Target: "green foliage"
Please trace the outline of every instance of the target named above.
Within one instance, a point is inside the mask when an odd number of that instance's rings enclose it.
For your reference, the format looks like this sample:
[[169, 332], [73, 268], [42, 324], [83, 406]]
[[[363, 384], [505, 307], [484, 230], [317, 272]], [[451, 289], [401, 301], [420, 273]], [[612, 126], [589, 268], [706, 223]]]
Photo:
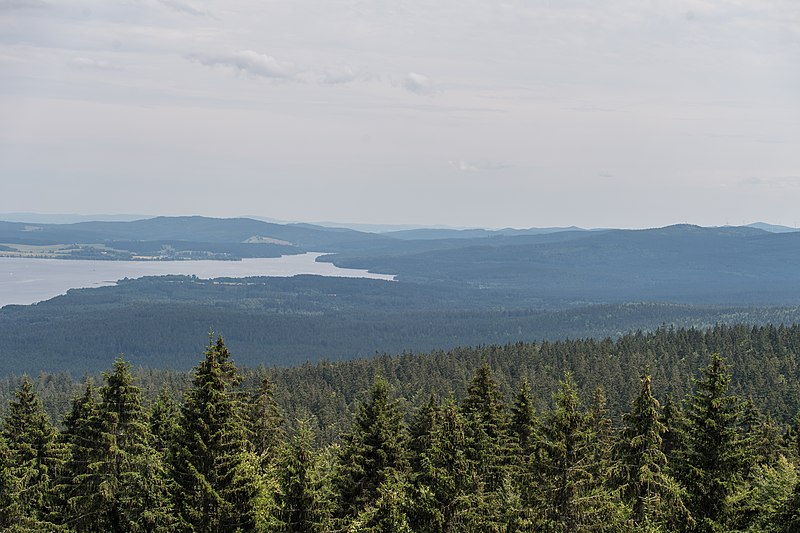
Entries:
[[540, 521], [538, 528], [555, 531], [617, 531], [621, 529], [628, 511], [619, 501], [615, 492], [606, 487], [606, 480], [595, 474], [604, 471], [597, 448], [599, 443], [593, 430], [592, 415], [583, 408], [571, 375], [567, 373], [554, 397], [555, 403], [554, 409], [545, 417], [538, 446], [539, 456], [531, 461], [531, 485], [536, 488], [526, 496]]
[[[646, 531], [796, 531], [800, 522], [800, 490], [795, 429], [761, 412], [758, 395], [743, 403], [732, 391], [735, 381], [720, 355], [710, 355], [691, 396], [659, 406], [658, 391], [681, 389], [681, 376], [659, 388], [649, 375], [639, 381], [626, 409], [616, 403], [625, 384], [614, 350], [633, 352], [662, 343], [652, 354], [669, 354], [672, 348], [702, 353], [705, 346], [725, 346], [729, 339], [758, 347], [752, 358], [767, 350], [762, 331], [788, 333], [788, 329], [721, 329], [707, 333], [667, 332], [602, 341], [466, 349], [423, 356], [378, 357], [370, 361], [271, 370], [266, 382], [263, 369], [239, 374], [222, 339], [211, 339], [180, 407], [171, 398], [181, 390], [181, 374], [140, 371], [135, 375], [128, 364], [118, 359], [97, 392], [89, 379], [67, 413], [60, 435], [50, 424], [30, 378], [21, 380], [0, 432], [0, 529], [11, 531], [174, 531], [377, 532]], [[581, 348], [605, 354], [593, 373], [617, 387], [579, 387], [569, 371], [556, 387], [550, 407], [540, 396], [552, 369], [532, 365], [544, 351], [551, 362], [562, 356], [581, 370], [588, 362]], [[282, 409], [305, 405], [324, 416], [325, 423], [307, 414], [297, 423], [285, 424], [292, 439], [284, 443]], [[515, 373], [527, 377], [536, 372], [536, 382], [520, 381], [510, 407], [507, 403]], [[401, 402], [420, 405], [406, 429]], [[397, 399], [386, 380], [375, 375], [380, 368], [405, 392]], [[789, 334], [772, 347], [800, 353]], [[335, 444], [323, 445], [313, 432], [322, 426]], [[349, 431], [342, 432], [354, 401], [358, 404]], [[157, 397], [149, 409], [143, 408], [143, 391]], [[368, 379], [373, 385], [360, 395], [354, 390]], [[450, 392], [442, 403], [432, 391]], [[36, 383], [56, 385], [44, 375]], [[593, 391], [587, 404], [582, 401], [584, 391]], [[650, 367], [664, 379], [670, 372]], [[50, 388], [45, 396], [60, 404]]]
[[518, 391], [514, 398], [514, 400], [511, 410], [511, 420], [509, 430], [514, 440], [517, 447], [517, 452], [525, 463], [534, 451], [538, 436], [539, 420], [536, 413], [530, 388], [527, 378], [523, 378]]
[[625, 425], [621, 433], [618, 446], [621, 465], [621, 485], [623, 493], [633, 511], [633, 520], [636, 528], [647, 529], [675, 530], [692, 524], [691, 518], [683, 503], [684, 491], [677, 481], [670, 475], [667, 457], [663, 451], [663, 435], [666, 431], [666, 426], [660, 421], [661, 413], [659, 402], [652, 394], [650, 376], [643, 376], [640, 394], [633, 403], [633, 409], [625, 418]]
[[416, 490], [412, 523], [415, 531], [428, 532], [470, 531], [479, 528], [481, 511], [485, 509], [485, 503], [480, 494], [482, 489], [476, 470], [476, 465], [469, 457], [466, 422], [454, 400], [450, 397], [443, 407], [436, 409], [427, 445], [419, 452], [419, 466], [415, 470], [414, 483]]
[[730, 496], [744, 476], [748, 451], [740, 433], [739, 426], [742, 420], [742, 403], [739, 397], [729, 393], [730, 374], [724, 359], [716, 352], [703, 370], [701, 379], [697, 383], [696, 392], [689, 399], [687, 407], [687, 428], [685, 445], [679, 456], [678, 474], [688, 490], [686, 503], [696, 522], [696, 531], [716, 531], [721, 530], [730, 511]]
[[248, 404], [245, 420], [249, 431], [248, 436], [261, 468], [265, 471], [271, 463], [277, 459], [281, 448], [285, 443], [284, 419], [274, 396], [274, 386], [267, 375], [265, 375], [258, 389]]
[[233, 531], [251, 531], [255, 529], [257, 520], [256, 498], [260, 487], [254, 462], [255, 458], [249, 453], [240, 407], [235, 400], [235, 390], [241, 380], [221, 336], [214, 343], [212, 338], [202, 360], [195, 370], [192, 386], [187, 393], [181, 411], [179, 432], [171, 455], [173, 476], [176, 484], [176, 509], [181, 519], [191, 530], [212, 532]]
[[791, 505], [792, 489], [798, 482], [797, 466], [789, 461], [784, 456], [780, 456], [769, 464], [760, 463], [755, 465], [746, 480], [737, 486], [728, 498], [727, 505], [731, 510], [727, 526], [730, 530], [754, 532], [780, 530], [781, 522], [787, 518], [780, 513]]
[[72, 445], [72, 457], [68, 470], [71, 477], [67, 480], [66, 489], [69, 518], [67, 524], [85, 530], [116, 532], [141, 531], [170, 531], [174, 521], [171, 496], [168, 490], [167, 474], [161, 456], [152, 446], [152, 439], [146, 414], [141, 403], [141, 390], [134, 384], [128, 363], [120, 358], [115, 361], [112, 373], [105, 375], [106, 383], [100, 390], [100, 401], [95, 407], [91, 385], [87, 385], [85, 395], [76, 401], [72, 412], [67, 420], [69, 441]]
[[58, 434], [45, 413], [31, 381], [26, 375], [17, 391], [15, 400], [10, 403], [8, 413], [3, 422], [2, 435], [2, 467], [7, 478], [2, 484], [3, 492], [1, 498], [8, 506], [0, 515], [7, 515], [2, 519], [11, 525], [34, 530], [50, 530], [54, 527], [51, 521], [56, 515], [56, 500], [53, 488], [63, 466], [65, 451], [58, 441]]
[[407, 444], [408, 438], [402, 415], [396, 402], [390, 399], [389, 383], [377, 376], [366, 399], [360, 408], [350, 432], [344, 436], [336, 482], [339, 498], [338, 515], [343, 518], [351, 518], [382, 501], [382, 505], [388, 505], [392, 500], [396, 486], [406, 486], [400, 480], [408, 474], [409, 462]]
[[325, 530], [328, 526], [331, 516], [331, 499], [330, 480], [322, 469], [322, 459], [314, 449], [314, 438], [308, 418], [299, 422], [301, 423], [288, 448], [279, 459], [278, 471], [279, 491], [276, 496], [277, 502], [276, 514], [278, 523], [276, 530], [282, 533], [314, 533]]
[[162, 454], [167, 454], [170, 443], [175, 442], [179, 430], [178, 421], [179, 410], [177, 405], [168, 391], [164, 386], [150, 409], [150, 429], [153, 439], [153, 447]]

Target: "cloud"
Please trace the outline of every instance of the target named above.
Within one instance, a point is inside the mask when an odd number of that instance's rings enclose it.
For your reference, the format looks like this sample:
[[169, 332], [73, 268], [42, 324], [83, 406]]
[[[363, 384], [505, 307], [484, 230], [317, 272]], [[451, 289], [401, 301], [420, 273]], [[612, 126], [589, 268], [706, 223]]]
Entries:
[[435, 92], [432, 82], [427, 76], [413, 72], [409, 72], [399, 85], [407, 91], [420, 95], [429, 95]]
[[480, 168], [476, 165], [470, 163], [463, 160], [460, 160], [456, 162], [452, 161], [449, 161], [450, 165], [457, 170], [463, 172], [479, 172]]
[[449, 161], [450, 166], [456, 170], [463, 172], [473, 173], [487, 171], [494, 171], [506, 169], [510, 167], [507, 163], [488, 161], [477, 162], [471, 161], [459, 160], [457, 161]]
[[350, 67], [340, 67], [336, 68], [326, 69], [319, 79], [320, 83], [333, 85], [347, 83], [355, 80], [358, 78], [358, 74]]
[[159, 0], [159, 3], [173, 10], [195, 16], [212, 16], [209, 12], [202, 11], [196, 8], [190, 4], [183, 2], [179, 0]]
[[8, 11], [26, 9], [41, 9], [49, 7], [47, 3], [41, 0], [0, 0], [0, 11]]
[[119, 66], [115, 65], [103, 60], [97, 60], [85, 57], [74, 57], [69, 62], [70, 66], [77, 68], [104, 70], [121, 70]]
[[257, 77], [288, 80], [296, 78], [296, 70], [291, 63], [282, 62], [269, 55], [263, 54], [250, 50], [244, 50], [229, 54], [212, 56], [201, 54], [194, 54], [187, 57], [190, 59], [208, 67], [221, 66], [229, 67]]

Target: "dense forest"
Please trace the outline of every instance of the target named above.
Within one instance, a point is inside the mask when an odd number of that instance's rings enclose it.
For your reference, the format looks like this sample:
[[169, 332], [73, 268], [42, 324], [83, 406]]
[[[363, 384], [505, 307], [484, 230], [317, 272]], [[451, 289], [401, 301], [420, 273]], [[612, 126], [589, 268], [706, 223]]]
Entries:
[[481, 344], [500, 344], [587, 337], [617, 337], [628, 331], [652, 331], [664, 324], [686, 327], [707, 328], [719, 323], [779, 324], [800, 322], [800, 307], [699, 306], [652, 303], [589, 305], [580, 301], [565, 309], [542, 308], [541, 301], [510, 291], [454, 288], [378, 280], [309, 276], [205, 280], [186, 276], [161, 276], [122, 281], [116, 286], [71, 291], [67, 294], [32, 306], [6, 306], [0, 310], [0, 374], [70, 371], [79, 374], [107, 369], [109, 356], [122, 353], [136, 366], [190, 370], [203, 346], [202, 337], [210, 328], [222, 333], [240, 365], [297, 365], [306, 361], [337, 360], [410, 350], [417, 352]]
[[[656, 531], [797, 531], [800, 526], [799, 438], [797, 423], [799, 327], [718, 327], [708, 331], [663, 329], [651, 334], [631, 334], [616, 340], [585, 340], [485, 347], [279, 369], [238, 370], [223, 339], [212, 338], [192, 374], [136, 369], [120, 358], [100, 378], [84, 380], [77, 392], [67, 376], [47, 375], [7, 379], [3, 386], [14, 393], [3, 415], [0, 451], [0, 527], [13, 531]], [[63, 413], [54, 420], [42, 402], [70, 396]]]

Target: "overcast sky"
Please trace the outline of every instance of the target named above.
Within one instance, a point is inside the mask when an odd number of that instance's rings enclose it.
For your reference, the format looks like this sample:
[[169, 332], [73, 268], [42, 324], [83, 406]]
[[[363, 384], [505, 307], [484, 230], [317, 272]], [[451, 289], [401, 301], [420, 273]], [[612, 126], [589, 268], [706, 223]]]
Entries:
[[800, 225], [800, 2], [796, 0], [536, 0], [503, 2], [499, 0], [125, 0], [0, 0], [0, 212], [258, 215], [288, 220], [530, 227], [534, 226], [643, 227], [685, 222], [712, 225], [766, 222]]

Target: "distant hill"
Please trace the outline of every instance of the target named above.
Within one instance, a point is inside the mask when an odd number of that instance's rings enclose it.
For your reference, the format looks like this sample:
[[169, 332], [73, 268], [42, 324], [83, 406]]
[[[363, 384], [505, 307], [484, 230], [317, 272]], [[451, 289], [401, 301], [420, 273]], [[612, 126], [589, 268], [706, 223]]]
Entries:
[[192, 216], [188, 217], [160, 217], [131, 221], [95, 221], [66, 224], [52, 224], [0, 222], [0, 244], [9, 245], [49, 246], [62, 245], [86, 245], [69, 256], [92, 257], [92, 246], [100, 245], [111, 250], [95, 251], [96, 258], [127, 259], [136, 255], [159, 253], [160, 249], [177, 250], [188, 253], [211, 255], [215, 258], [266, 257], [308, 251], [334, 252], [364, 245], [389, 241], [388, 237], [346, 229], [335, 229], [294, 224], [277, 224], [243, 218], [225, 219]]
[[795, 232], [800, 231], [800, 228], [794, 228], [786, 226], [781, 225], [777, 225], [760, 222], [755, 222], [757, 223], [748, 224], [747, 227], [754, 228], [773, 233], [780, 233]]
[[309, 251], [330, 252], [320, 260], [399, 276], [397, 284], [372, 280], [309, 277], [209, 281], [175, 276], [127, 281], [113, 287], [80, 290], [33, 306], [8, 306], [0, 310], [0, 372], [58, 368], [79, 370], [104, 368], [111, 356], [123, 351], [137, 364], [186, 368], [193, 363], [202, 335], [211, 328], [222, 331], [246, 363], [292, 364], [303, 360], [352, 358], [380, 351], [426, 350], [468, 344], [498, 343], [575, 336], [616, 336], [632, 329], [651, 329], [665, 323], [701, 327], [720, 322], [781, 323], [800, 319], [800, 232], [777, 233], [754, 227], [704, 227], [681, 225], [641, 230], [590, 230], [554, 227], [543, 230], [480, 230], [418, 229], [392, 236], [307, 224], [278, 224], [243, 218], [159, 217], [128, 222], [96, 221], [62, 225], [0, 222], [0, 254], [7, 255], [25, 246], [37, 254], [51, 246], [79, 258], [103, 253], [107, 259], [163, 255], [167, 249], [181, 258], [265, 257]]
[[497, 230], [492, 230], [479, 228], [469, 229], [423, 228], [404, 230], [384, 232], [382, 234], [390, 237], [407, 240], [459, 239], [465, 239], [484, 238], [496, 236], [538, 235], [562, 232], [567, 231], [588, 231], [578, 227], [572, 226], [569, 227], [531, 228], [525, 229], [505, 228]]
[[325, 258], [342, 267], [361, 268], [398, 275], [398, 279], [418, 283], [475, 288], [513, 290], [551, 302], [593, 302], [660, 301], [695, 303], [769, 303], [796, 304], [800, 299], [800, 233], [769, 233], [760, 229], [745, 227], [706, 228], [686, 224], [646, 230], [613, 230], [590, 232], [569, 231], [543, 235], [501, 236], [467, 242], [464, 246], [453, 245], [447, 249], [417, 251], [418, 244], [408, 248], [407, 253], [378, 253], [343, 254]]

